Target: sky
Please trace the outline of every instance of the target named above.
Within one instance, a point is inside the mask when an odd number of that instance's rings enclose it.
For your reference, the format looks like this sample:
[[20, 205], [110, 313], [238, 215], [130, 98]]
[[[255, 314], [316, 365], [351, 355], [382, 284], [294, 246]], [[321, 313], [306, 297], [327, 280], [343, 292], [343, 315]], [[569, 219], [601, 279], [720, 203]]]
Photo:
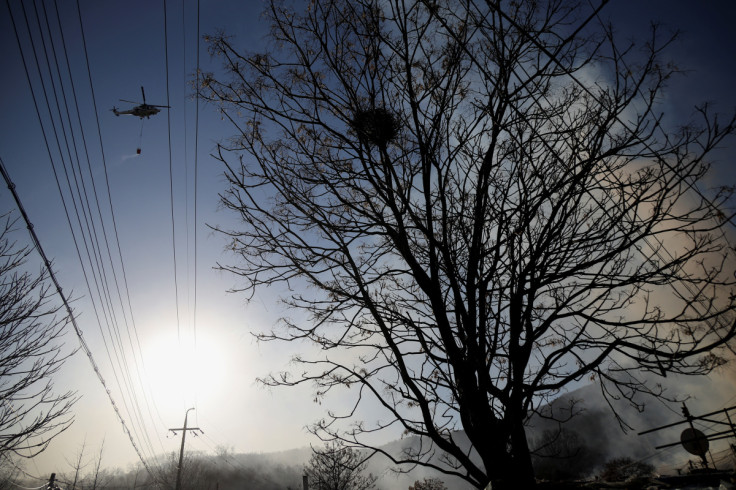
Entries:
[[[52, 259], [57, 277], [70, 297], [82, 331], [110, 391], [144, 456], [176, 451], [180, 441], [167, 430], [182, 426], [185, 411], [193, 406], [188, 425], [202, 428], [204, 435], [186, 438], [190, 450], [212, 452], [219, 445], [241, 452], [271, 452], [317, 443], [303, 427], [321, 416], [325, 407], [312, 403], [309, 387], [271, 390], [258, 386], [256, 378], [288, 367], [289, 357], [305, 345], [257, 344], [251, 334], [271, 327], [283, 312], [277, 300], [279, 291], [261, 290], [250, 300], [227, 291], [238, 286], [238, 278], [216, 270], [216, 263], [233, 263], [224, 238], [212, 232], [208, 225], [235, 226], [234, 218], [218, 208], [218, 195], [225, 187], [221, 166], [210, 156], [218, 143], [233, 135], [233, 129], [208, 105], [195, 105], [191, 87], [197, 60], [197, 4], [194, 0], [106, 2], [79, 0], [86, 49], [86, 58], [75, 1], [59, 2], [59, 24], [54, 1], [8, 1], [0, 15], [0, 153], [47, 256]], [[672, 83], [664, 105], [674, 118], [689, 116], [695, 103], [706, 100], [726, 114], [736, 109], [736, 96], [733, 91], [736, 10], [728, 0], [699, 3], [660, 1], [622, 1], [605, 11], [619, 31], [636, 38], [644, 34], [650, 19], [684, 31], [670, 53], [691, 73]], [[76, 354], [53, 381], [59, 391], [76, 391], [81, 397], [74, 408], [75, 424], [25, 467], [29, 473], [41, 476], [69, 470], [68, 463], [85, 443], [90, 456], [104, 444], [103, 466], [125, 467], [139, 460], [101, 383], [83, 352]], [[111, 310], [118, 318], [134, 394], [126, 388], [115, 352], [105, 345], [111, 333], [95, 290], [90, 267], [81, 268], [78, 250], [81, 238], [74, 211], [70, 228], [63, 205], [72, 201], [62, 177], [62, 193], [57, 186], [52, 163], [60, 169], [78, 153], [83, 171], [91, 171], [114, 266], [104, 266], [128, 283], [119, 300], [113, 285]], [[31, 47], [26, 16], [37, 52], [41, 53], [37, 11], [45, 34], [47, 17], [54, 40], [47, 48], [57, 50], [68, 104], [73, 101], [60, 32], [63, 36], [85, 141], [81, 140], [75, 110], [69, 110], [78, 150], [57, 147]], [[267, 28], [259, 18], [262, 3], [231, 0], [200, 0], [199, 35], [222, 31], [235, 36], [235, 44], [251, 51], [262, 47]], [[109, 109], [133, 106], [118, 99], [139, 101], [143, 85], [148, 103], [172, 106], [145, 121], [129, 116], [116, 117]], [[712, 183], [736, 185], [736, 167], [724, 149], [709, 178]], [[199, 44], [202, 71], [216, 71], [219, 65]], [[0, 188], [0, 212], [15, 209], [9, 191]], [[706, 391], [691, 411], [712, 409]], [[65, 338], [68, 349], [80, 345], [70, 329]], [[45, 81], [50, 83], [45, 60], [39, 59]], [[15, 35], [17, 31], [25, 59], [25, 69]], [[55, 87], [62, 106], [61, 87]], [[59, 133], [63, 124], [55, 117]], [[31, 90], [38, 100], [38, 114]]]

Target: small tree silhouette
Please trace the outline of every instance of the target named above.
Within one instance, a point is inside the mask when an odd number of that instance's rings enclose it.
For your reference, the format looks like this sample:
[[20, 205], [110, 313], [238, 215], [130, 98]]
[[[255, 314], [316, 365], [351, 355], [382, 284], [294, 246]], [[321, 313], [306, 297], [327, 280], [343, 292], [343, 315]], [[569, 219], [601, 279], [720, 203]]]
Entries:
[[54, 437], [68, 428], [73, 420], [70, 410], [77, 397], [71, 391], [60, 395], [54, 392], [52, 378], [73, 351], [64, 352], [62, 337], [68, 318], [58, 303], [54, 304], [53, 295], [45, 268], [36, 274], [29, 271], [27, 260], [33, 252], [31, 248], [18, 246], [10, 240], [15, 222], [6, 214], [0, 217], [0, 456], [16, 455], [25, 458], [31, 458], [43, 451]]
[[324, 449], [318, 450], [314, 449], [309, 463], [305, 469], [305, 473], [308, 478], [310, 490], [367, 490], [375, 487], [376, 478], [371, 474], [365, 475], [365, 459], [359, 452], [338, 442], [325, 443]]
[[417, 480], [413, 485], [409, 487], [409, 490], [447, 490], [447, 488], [443, 482], [443, 481], [437, 478], [425, 478], [421, 481]]

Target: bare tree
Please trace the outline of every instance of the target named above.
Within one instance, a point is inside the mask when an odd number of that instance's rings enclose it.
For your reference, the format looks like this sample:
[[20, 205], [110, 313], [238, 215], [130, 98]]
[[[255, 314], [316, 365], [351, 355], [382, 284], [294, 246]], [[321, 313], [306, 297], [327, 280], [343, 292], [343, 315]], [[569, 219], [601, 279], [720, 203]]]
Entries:
[[368, 490], [375, 487], [376, 478], [371, 474], [364, 474], [366, 465], [364, 456], [355, 450], [333, 441], [332, 443], [326, 443], [322, 449], [313, 449], [313, 454], [308, 464], [305, 468], [305, 473], [308, 479], [310, 490]]
[[5, 214], [0, 225], [0, 454], [13, 453], [21, 457], [32, 457], [43, 451], [54, 437], [65, 430], [72, 422], [71, 408], [76, 398], [70, 391], [59, 395], [53, 391], [52, 377], [74, 351], [64, 349], [62, 336], [68, 321], [60, 302], [54, 300], [45, 268], [35, 274], [27, 269], [27, 260], [33, 249], [26, 247], [20, 247], [10, 241], [13, 223], [9, 216]]
[[66, 460], [68, 465], [72, 468], [74, 473], [73, 476], [65, 475], [65, 480], [69, 481], [68, 485], [70, 486], [69, 490], [76, 490], [78, 482], [80, 481], [81, 475], [82, 470], [86, 467], [88, 463], [83, 463], [84, 457], [84, 453], [86, 446], [86, 438], [82, 444], [82, 445], [77, 454], [74, 461]]
[[12, 455], [5, 453], [0, 456], [0, 490], [9, 490], [17, 488], [17, 482], [22, 475], [22, 468], [18, 462], [12, 460]]
[[[192, 451], [186, 451], [182, 463], [181, 473], [182, 489], [186, 490], [193, 489], [208, 489], [216, 482], [219, 468], [211, 464], [210, 458], [208, 458], [202, 454]], [[172, 452], [163, 464], [158, 467], [153, 483], [164, 489], [174, 489], [176, 485], [179, 462], [179, 456], [177, 452]]]
[[102, 456], [104, 448], [104, 438], [101, 444], [99, 452], [94, 462], [94, 467], [92, 473], [86, 478], [89, 482], [86, 486], [86, 488], [90, 488], [92, 490], [97, 490], [98, 487], [103, 488], [105, 487], [105, 484], [103, 483], [104, 475], [101, 471]]
[[652, 476], [656, 470], [653, 465], [643, 462], [634, 460], [628, 457], [622, 457], [610, 460], [605, 464], [600, 476], [601, 480], [613, 482], [625, 481], [636, 478], [646, 478]]
[[[480, 488], [528, 488], [535, 485], [525, 423], [571, 382], [597, 381], [606, 396], [638, 402], [637, 392], [661, 395], [655, 376], [707, 373], [724, 362], [723, 348], [734, 335], [734, 259], [725, 237], [734, 219], [723, 206], [731, 194], [728, 190], [705, 196], [697, 185], [709, 169], [708, 157], [734, 130], [734, 119], [721, 120], [705, 106], [696, 110], [691, 121], [670, 121], [661, 115], [660, 99], [677, 68], [662, 57], [673, 37], [662, 37], [656, 27], [643, 45], [621, 44], [600, 17], [603, 6], [559, 0], [314, 0], [302, 12], [273, 0], [264, 13], [273, 27], [267, 52], [241, 52], [226, 35], [208, 36], [212, 52], [224, 61], [225, 75], [204, 74], [198, 90], [203, 98], [218, 103], [238, 134], [218, 151], [229, 183], [221, 202], [243, 221], [236, 229], [223, 229], [239, 262], [221, 266], [243, 277], [238, 289], [251, 294], [260, 287], [286, 284], [285, 304], [310, 313], [310, 323], [284, 320], [283, 326], [261, 334], [263, 340], [310, 340], [320, 347], [319, 354], [297, 356], [298, 371], [275, 374], [261, 380], [270, 386], [314, 383], [318, 402], [333, 391], [353, 393], [354, 407], [329, 414], [311, 428], [319, 435], [382, 451], [372, 443], [379, 431], [393, 437], [397, 428], [432, 442], [390, 457], [396, 463], [422, 464], [465, 479]], [[473, 449], [461, 445], [456, 430], [463, 429]]]
[[409, 487], [409, 490], [447, 490], [447, 487], [445, 486], [443, 481], [437, 478], [425, 478], [421, 481], [417, 480], [413, 485]]
[[[73, 469], [73, 475], [64, 475], [59, 481], [65, 480], [69, 490], [73, 490], [77, 489], [84, 490], [94, 490], [107, 487], [107, 483], [111, 478], [107, 471], [103, 470], [101, 465], [104, 448], [104, 437], [98, 453], [94, 459], [85, 462], [85, 456], [86, 440], [82, 445], [76, 456], [74, 461], [67, 460], [68, 465]], [[82, 478], [82, 470], [90, 464], [94, 465]]]

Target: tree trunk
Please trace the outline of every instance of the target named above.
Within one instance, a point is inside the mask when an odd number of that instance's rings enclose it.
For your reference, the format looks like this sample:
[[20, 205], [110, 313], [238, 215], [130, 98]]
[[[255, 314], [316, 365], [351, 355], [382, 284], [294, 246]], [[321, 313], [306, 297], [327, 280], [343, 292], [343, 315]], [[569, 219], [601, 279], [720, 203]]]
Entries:
[[[534, 488], [536, 484], [533, 467], [525, 432], [524, 426], [518, 422], [511, 430], [510, 442], [512, 448], [507, 448], [505, 444], [497, 449], [497, 454], [504, 454], [504, 458], [499, 458], [492, 467], [487, 469], [491, 484], [486, 489], [501, 490], [513, 490]], [[500, 438], [503, 442], [507, 438]]]

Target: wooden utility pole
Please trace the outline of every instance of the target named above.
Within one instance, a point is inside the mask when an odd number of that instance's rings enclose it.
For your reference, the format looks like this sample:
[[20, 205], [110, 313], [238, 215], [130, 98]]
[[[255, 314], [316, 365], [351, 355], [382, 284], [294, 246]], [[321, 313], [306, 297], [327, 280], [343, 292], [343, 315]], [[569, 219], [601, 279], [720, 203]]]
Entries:
[[179, 461], [177, 472], [176, 486], [176, 490], [181, 490], [181, 474], [183, 462], [184, 449], [185, 445], [185, 435], [188, 430], [194, 431], [198, 431], [202, 432], [200, 428], [196, 427], [192, 428], [187, 428], [187, 422], [188, 412], [195, 409], [190, 407], [185, 413], [184, 425], [183, 428], [178, 428], [168, 429], [176, 435], [176, 431], [182, 431], [182, 436]]

